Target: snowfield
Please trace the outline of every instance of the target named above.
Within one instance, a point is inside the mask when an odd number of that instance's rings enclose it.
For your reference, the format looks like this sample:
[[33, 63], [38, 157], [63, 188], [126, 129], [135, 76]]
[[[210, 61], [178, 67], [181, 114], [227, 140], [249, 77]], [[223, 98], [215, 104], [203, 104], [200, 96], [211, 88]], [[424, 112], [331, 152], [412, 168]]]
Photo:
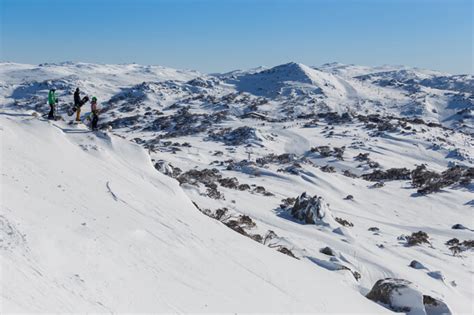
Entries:
[[[199, 212], [174, 180], [157, 172], [143, 149], [116, 136], [100, 138], [84, 129], [69, 129], [60, 123], [48, 123], [25, 117], [20, 118], [2, 114], [2, 213], [1, 217], [2, 255], [2, 312], [225, 312], [231, 310], [237, 312], [385, 312], [382, 308], [342, 284], [342, 279], [335, 282], [328, 271], [315, 269], [309, 262], [295, 260], [241, 236]], [[342, 296], [347, 303], [339, 303]]]
[[[346, 313], [375, 314], [398, 312], [409, 314], [474, 314], [473, 300], [474, 192], [473, 77], [468, 75], [455, 75], [399, 66], [368, 67], [335, 63], [312, 67], [296, 63], [209, 75], [155, 66], [70, 63], [31, 65], [1, 63], [0, 68], [1, 174], [0, 243], [2, 312], [189, 312]], [[92, 132], [83, 124], [71, 125], [65, 112], [77, 85], [86, 95], [99, 97], [102, 131]], [[40, 116], [48, 110], [46, 98], [49, 88], [57, 87], [63, 120], [48, 121]], [[90, 109], [87, 103], [83, 108], [84, 117]]]

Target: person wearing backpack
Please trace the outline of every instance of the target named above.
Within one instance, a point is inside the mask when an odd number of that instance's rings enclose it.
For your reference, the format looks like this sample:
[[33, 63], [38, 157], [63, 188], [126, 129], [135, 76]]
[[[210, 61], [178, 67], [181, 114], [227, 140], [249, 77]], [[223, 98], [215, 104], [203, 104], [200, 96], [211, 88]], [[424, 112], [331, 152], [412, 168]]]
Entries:
[[97, 123], [98, 125], [99, 115], [99, 109], [97, 103], [97, 99], [94, 95], [94, 97], [92, 97], [91, 106], [91, 129], [94, 130], [98, 130]]

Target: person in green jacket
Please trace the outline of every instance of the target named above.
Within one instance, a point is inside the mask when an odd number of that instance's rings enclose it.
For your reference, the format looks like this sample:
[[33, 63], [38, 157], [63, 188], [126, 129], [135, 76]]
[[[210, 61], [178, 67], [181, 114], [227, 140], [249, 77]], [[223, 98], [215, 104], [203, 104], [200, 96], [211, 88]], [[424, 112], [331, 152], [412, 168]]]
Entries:
[[50, 110], [48, 115], [48, 119], [55, 119], [55, 107], [58, 102], [58, 100], [55, 94], [56, 89], [54, 88], [53, 88], [49, 91], [48, 96], [48, 103], [50, 107]]

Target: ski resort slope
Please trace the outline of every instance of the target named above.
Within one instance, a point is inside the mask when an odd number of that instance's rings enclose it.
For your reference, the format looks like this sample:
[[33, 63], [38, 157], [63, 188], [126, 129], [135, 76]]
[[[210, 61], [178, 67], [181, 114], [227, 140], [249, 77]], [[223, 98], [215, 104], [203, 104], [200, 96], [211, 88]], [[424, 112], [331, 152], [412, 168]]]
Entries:
[[159, 173], [154, 168], [147, 153], [139, 146], [113, 135], [92, 133], [79, 127], [72, 128], [59, 122], [48, 123], [25, 114], [2, 112], [0, 116], [2, 150], [1, 171], [1, 206], [0, 214], [1, 312], [300, 312], [321, 313], [328, 312], [384, 314], [390, 311], [364, 297], [333, 274], [308, 262], [294, 259], [242, 236], [199, 212], [175, 180]]

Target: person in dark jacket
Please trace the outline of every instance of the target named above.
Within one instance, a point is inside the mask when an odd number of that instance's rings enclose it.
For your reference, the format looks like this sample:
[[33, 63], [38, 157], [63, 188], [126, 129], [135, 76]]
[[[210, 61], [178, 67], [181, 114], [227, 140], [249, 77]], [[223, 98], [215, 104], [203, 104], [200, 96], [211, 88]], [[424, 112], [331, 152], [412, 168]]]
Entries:
[[82, 104], [80, 96], [80, 91], [77, 87], [74, 93], [74, 106], [76, 113], [76, 121], [82, 121], [80, 120], [80, 116], [81, 108]]
[[92, 97], [91, 106], [91, 129], [94, 130], [98, 130], [97, 123], [98, 125], [99, 115], [99, 108], [97, 104], [97, 99], [96, 97]]

